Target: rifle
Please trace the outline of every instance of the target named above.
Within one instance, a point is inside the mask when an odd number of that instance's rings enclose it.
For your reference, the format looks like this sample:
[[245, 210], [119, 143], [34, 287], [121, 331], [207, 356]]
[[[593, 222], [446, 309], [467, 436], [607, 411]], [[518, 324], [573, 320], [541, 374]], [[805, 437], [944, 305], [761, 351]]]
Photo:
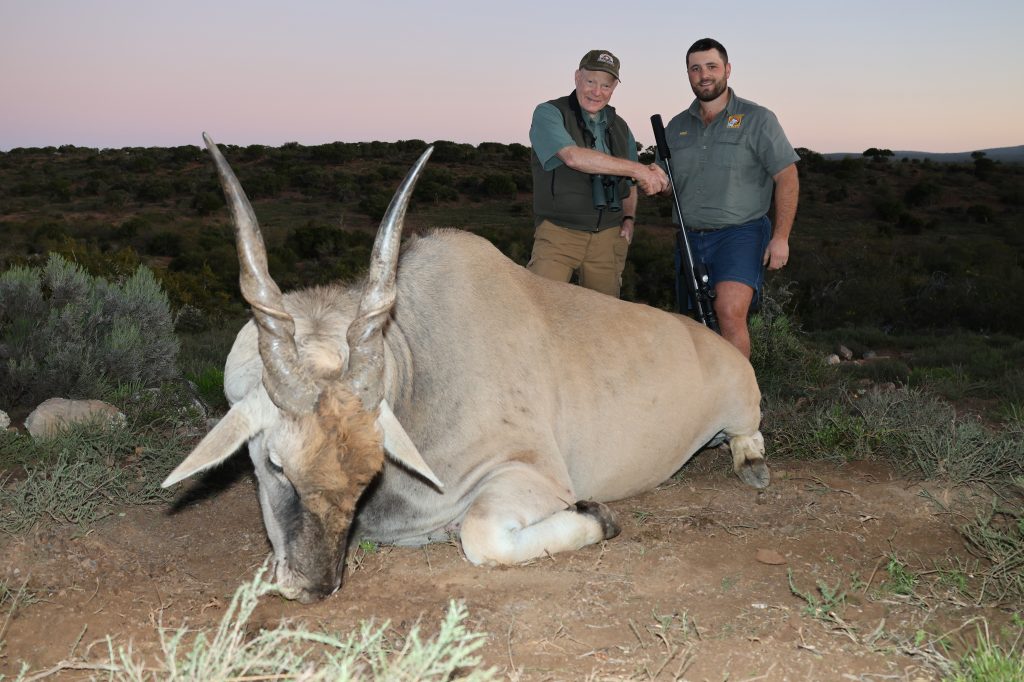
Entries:
[[687, 308], [679, 283], [681, 276], [685, 276], [686, 287], [694, 306], [695, 318], [716, 333], [721, 333], [713, 305], [715, 297], [715, 293], [709, 284], [710, 280], [706, 265], [702, 263], [695, 263], [692, 251], [683, 221], [680, 202], [672, 174], [670, 159], [671, 155], [665, 135], [665, 131], [660, 114], [650, 116], [659, 156], [665, 161], [665, 170], [671, 187], [676, 213], [679, 219], [679, 230], [676, 236], [680, 258], [676, 265], [676, 275], [678, 307], [680, 313], [686, 314]]

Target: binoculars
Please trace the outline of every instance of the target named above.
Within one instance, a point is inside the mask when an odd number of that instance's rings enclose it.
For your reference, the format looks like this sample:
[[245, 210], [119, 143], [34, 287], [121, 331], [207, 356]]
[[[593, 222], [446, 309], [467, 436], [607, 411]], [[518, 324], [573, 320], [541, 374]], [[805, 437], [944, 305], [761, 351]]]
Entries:
[[592, 195], [594, 208], [600, 210], [608, 210], [612, 212], [617, 212], [621, 211], [621, 204], [617, 189], [619, 178], [616, 176], [592, 175]]

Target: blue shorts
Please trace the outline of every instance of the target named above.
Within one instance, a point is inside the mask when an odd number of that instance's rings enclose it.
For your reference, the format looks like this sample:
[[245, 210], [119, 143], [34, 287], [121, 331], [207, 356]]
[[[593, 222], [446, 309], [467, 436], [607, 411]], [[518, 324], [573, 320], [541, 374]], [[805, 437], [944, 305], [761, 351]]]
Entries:
[[[711, 231], [698, 232], [686, 231], [695, 262], [707, 264], [711, 289], [720, 281], [733, 281], [748, 285], [754, 290], [753, 310], [756, 306], [764, 279], [763, 257], [771, 236], [771, 221], [765, 216], [752, 222]], [[677, 259], [682, 256], [677, 251]]]

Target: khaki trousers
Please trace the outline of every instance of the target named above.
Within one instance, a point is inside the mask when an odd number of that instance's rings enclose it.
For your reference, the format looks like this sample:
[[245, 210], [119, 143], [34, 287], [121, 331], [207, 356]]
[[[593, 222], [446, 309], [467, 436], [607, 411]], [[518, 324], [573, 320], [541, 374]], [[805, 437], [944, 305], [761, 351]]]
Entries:
[[536, 229], [531, 259], [527, 267], [531, 272], [552, 280], [568, 282], [575, 270], [579, 270], [579, 285], [616, 297], [619, 297], [623, 272], [629, 246], [618, 227], [607, 228], [599, 232], [589, 232], [564, 228], [545, 220], [540, 223]]

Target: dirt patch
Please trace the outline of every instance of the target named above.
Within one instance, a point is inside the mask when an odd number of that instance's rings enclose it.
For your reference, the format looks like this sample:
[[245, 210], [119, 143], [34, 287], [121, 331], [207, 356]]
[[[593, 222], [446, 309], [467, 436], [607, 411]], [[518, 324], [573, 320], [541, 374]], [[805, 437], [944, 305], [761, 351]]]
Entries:
[[[467, 603], [471, 629], [488, 633], [484, 661], [516, 680], [650, 679], [731, 680], [936, 679], [923, 660], [900, 650], [896, 643], [920, 630], [936, 634], [954, 630], [977, 614], [1001, 624], [1007, 614], [972, 607], [955, 598], [939, 598], [941, 566], [972, 564], [951, 519], [929, 496], [950, 502], [958, 494], [901, 480], [878, 464], [774, 463], [772, 487], [760, 493], [742, 485], [730, 472], [728, 455], [718, 450], [702, 453], [680, 475], [648, 494], [611, 505], [619, 516], [623, 533], [611, 542], [519, 566], [493, 569], [470, 566], [455, 544], [351, 551], [342, 591], [311, 607], [265, 596], [253, 617], [256, 625], [274, 626], [282, 619], [347, 633], [363, 619], [389, 620], [401, 632], [422, 617], [424, 624], [437, 623], [452, 598]], [[127, 508], [88, 531], [63, 527], [0, 542], [0, 576], [13, 586], [25, 582], [38, 601], [22, 606], [9, 624], [0, 673], [15, 674], [24, 660], [37, 672], [78, 654], [106, 635], [141, 652], [159, 651], [156, 625], [215, 626], [239, 584], [249, 579], [268, 553], [252, 476], [244, 472], [232, 478], [207, 479], [168, 508]], [[808, 603], [791, 592], [789, 573], [797, 589], [820, 598], [815, 585], [839, 586], [848, 596], [833, 618], [808, 615]], [[912, 597], [900, 595], [891, 587], [886, 558], [896, 553], [921, 582]], [[60, 679], [82, 679], [86, 672], [61, 672]]]

